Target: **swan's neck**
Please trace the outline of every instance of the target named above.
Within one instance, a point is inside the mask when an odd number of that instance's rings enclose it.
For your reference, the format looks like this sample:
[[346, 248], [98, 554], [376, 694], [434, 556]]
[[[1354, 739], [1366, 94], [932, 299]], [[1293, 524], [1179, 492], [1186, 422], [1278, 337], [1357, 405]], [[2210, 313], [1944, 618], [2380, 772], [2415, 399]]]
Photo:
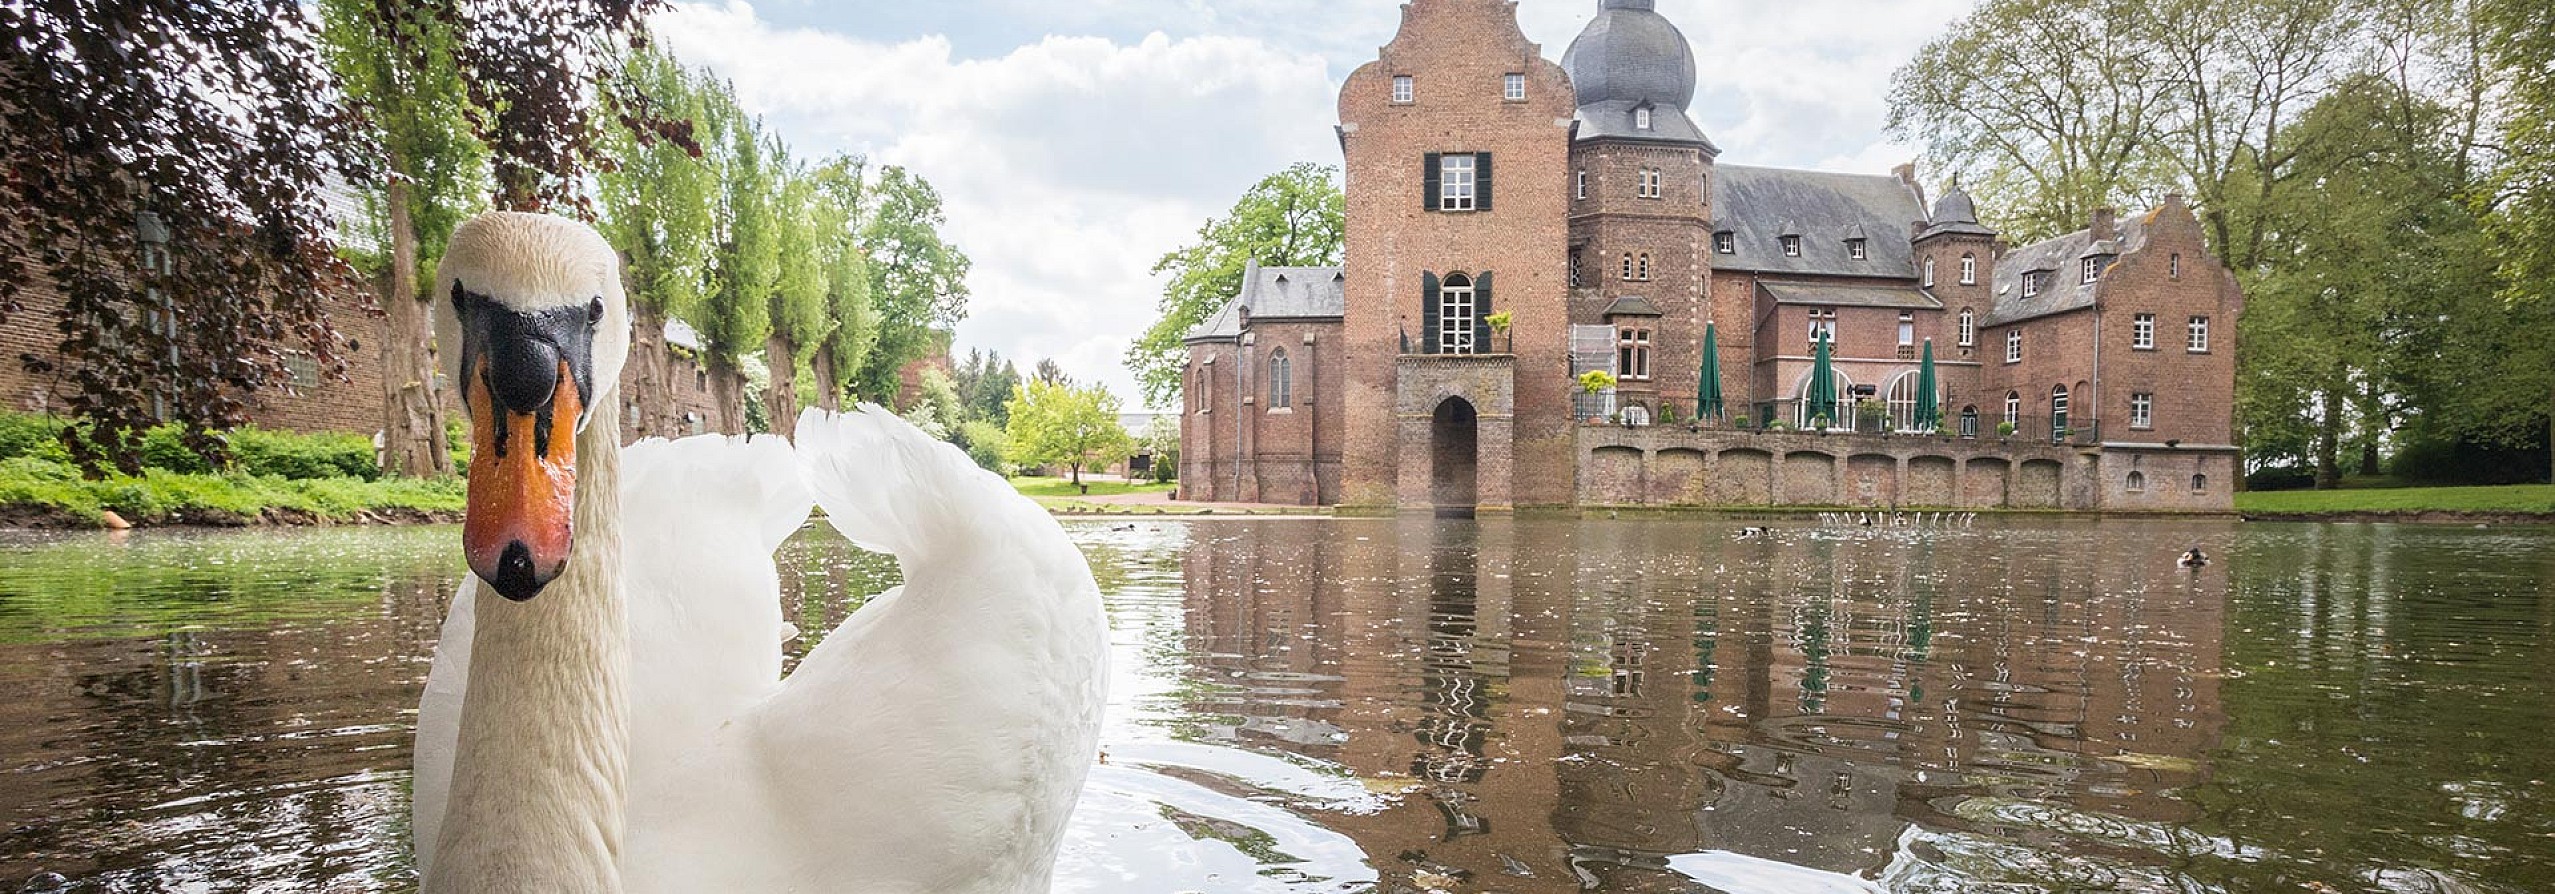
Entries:
[[609, 894], [621, 890], [617, 867], [623, 832], [628, 727], [626, 681], [629, 665], [619, 521], [619, 398], [608, 393], [593, 403], [586, 436], [578, 438], [573, 550], [569, 568], [531, 601], [517, 605], [478, 587], [473, 655], [457, 744], [453, 793], [425, 894], [477, 894], [494, 890]]

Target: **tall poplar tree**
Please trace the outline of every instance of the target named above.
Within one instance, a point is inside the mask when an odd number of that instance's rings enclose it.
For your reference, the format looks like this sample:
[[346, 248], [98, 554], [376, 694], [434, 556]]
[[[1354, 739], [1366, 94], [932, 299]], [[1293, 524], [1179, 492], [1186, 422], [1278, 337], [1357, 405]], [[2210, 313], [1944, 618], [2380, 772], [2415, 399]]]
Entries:
[[743, 114], [729, 89], [723, 85], [711, 95], [708, 118], [720, 145], [715, 157], [721, 188], [715, 205], [717, 242], [706, 296], [687, 321], [700, 333], [721, 431], [733, 434], [746, 432], [743, 362], [746, 354], [762, 349], [770, 327], [770, 299], [780, 277], [779, 238], [772, 153], [758, 121]]
[[828, 233], [823, 231], [832, 216], [825, 211], [825, 197], [811, 173], [794, 164], [777, 142], [772, 148], [778, 273], [769, 297], [765, 360], [770, 373], [764, 403], [771, 431], [787, 436], [794, 434], [799, 392], [795, 370], [820, 344], [833, 326], [828, 301]]
[[[720, 182], [699, 141], [718, 137], [700, 124], [716, 85], [704, 74], [686, 71], [675, 59], [655, 49], [645, 49], [626, 56], [614, 100], [618, 114], [604, 144], [614, 163], [597, 176], [604, 214], [602, 230], [625, 261], [624, 281], [633, 317], [631, 395], [639, 410], [634, 427], [639, 434], [672, 437], [683, 433], [675, 402], [675, 373], [664, 335], [669, 318], [691, 318], [702, 311], [715, 241]], [[656, 134], [641, 130], [651, 118], [672, 123]]]

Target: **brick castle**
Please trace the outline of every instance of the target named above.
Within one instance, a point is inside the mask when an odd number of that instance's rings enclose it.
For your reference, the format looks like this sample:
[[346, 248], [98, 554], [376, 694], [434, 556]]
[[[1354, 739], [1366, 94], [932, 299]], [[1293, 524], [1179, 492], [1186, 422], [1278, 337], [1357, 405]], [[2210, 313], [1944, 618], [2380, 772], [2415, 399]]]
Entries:
[[[2198, 220], [2178, 196], [2140, 215], [2096, 211], [2082, 230], [2018, 248], [1997, 237], [1956, 184], [1929, 203], [1912, 167], [1871, 175], [1729, 165], [1689, 114], [1697, 76], [1689, 42], [1648, 0], [1607, 0], [1557, 66], [1524, 37], [1506, 0], [1409, 0], [1398, 35], [1342, 86], [1337, 133], [1345, 156], [1347, 240], [1342, 268], [1251, 268], [1233, 301], [1188, 336], [1181, 475], [1184, 498], [1469, 512], [1580, 505], [1801, 505], [2226, 512], [2239, 473], [2232, 439], [2235, 325], [2243, 300], [2232, 274], [2206, 249]], [[1936, 383], [1933, 425], [1919, 393], [1929, 351]], [[1833, 392], [1813, 386], [1824, 341]], [[1612, 375], [1613, 387], [1586, 390], [1581, 375]]]

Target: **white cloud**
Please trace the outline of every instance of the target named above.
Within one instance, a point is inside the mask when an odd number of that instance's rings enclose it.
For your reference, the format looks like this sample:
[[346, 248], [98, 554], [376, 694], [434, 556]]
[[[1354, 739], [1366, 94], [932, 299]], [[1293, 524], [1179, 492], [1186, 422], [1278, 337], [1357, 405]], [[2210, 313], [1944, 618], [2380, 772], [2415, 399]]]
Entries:
[[[870, 15], [798, 15], [848, 29], [876, 20], [905, 30], [928, 18], [932, 33], [858, 34], [776, 25], [742, 0], [722, 4], [682, 4], [655, 19], [656, 31], [682, 58], [730, 77], [747, 109], [764, 115], [804, 158], [843, 150], [906, 166], [933, 181], [947, 199], [950, 236], [976, 260], [970, 318], [960, 329], [960, 346], [992, 348], [1026, 365], [1053, 356], [1073, 375], [1135, 394], [1120, 361], [1124, 346], [1150, 323], [1160, 283], [1149, 268], [1255, 180], [1298, 160], [1336, 164], [1336, 82], [1391, 38], [1400, 18], [1394, 4], [1345, 0], [1088, 0], [961, 0]], [[1725, 0], [1662, 0], [1661, 9], [1694, 43], [1700, 76], [1694, 115], [1733, 163], [1880, 172], [1917, 154], [1883, 138], [1889, 73], [1974, 0], [1805, 0], [1781, 5]], [[1520, 25], [1556, 61], [1596, 9], [1596, 0], [1524, 0]], [[991, 41], [1008, 48], [969, 59], [953, 47]]]

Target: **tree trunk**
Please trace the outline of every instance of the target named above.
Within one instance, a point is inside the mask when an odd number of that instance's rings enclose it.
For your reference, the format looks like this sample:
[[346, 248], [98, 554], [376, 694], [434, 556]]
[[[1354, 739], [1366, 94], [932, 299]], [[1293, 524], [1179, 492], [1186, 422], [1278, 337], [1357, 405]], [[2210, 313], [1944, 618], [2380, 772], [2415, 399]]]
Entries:
[[2338, 389], [2327, 387], [2322, 392], [2322, 418], [2319, 422], [2314, 444], [2317, 466], [2315, 488], [2321, 490], [2338, 489], [2340, 478], [2338, 458], [2341, 427], [2340, 421], [2342, 400]]
[[794, 437], [798, 406], [795, 372], [796, 344], [776, 329], [767, 339], [765, 357], [770, 371], [765, 399], [765, 407], [770, 430], [785, 437]]
[[733, 361], [713, 359], [709, 369], [710, 387], [718, 415], [717, 430], [724, 434], [746, 434], [746, 427], [743, 409], [744, 378], [741, 371], [733, 366]]
[[815, 353], [811, 361], [811, 372], [815, 379], [818, 405], [821, 409], [831, 412], [838, 412], [841, 408], [840, 380], [834, 368], [831, 351], [821, 347]]
[[2372, 434], [2363, 443], [2360, 448], [2359, 474], [2364, 477], [2377, 477], [2382, 474], [2380, 448], [2377, 436]]
[[634, 373], [628, 380], [639, 413], [633, 427], [639, 437], [679, 437], [685, 434], [676, 418], [672, 361], [664, 334], [667, 321], [665, 312], [660, 308], [641, 304], [633, 306], [633, 332], [630, 360]]
[[[382, 345], [385, 398], [381, 458], [384, 470], [391, 475], [418, 478], [451, 475], [454, 470], [447, 448], [443, 407], [436, 384], [437, 365], [432, 342], [431, 309], [419, 285], [419, 245], [409, 207], [409, 185], [397, 176], [388, 177], [386, 198], [392, 253], [390, 272], [383, 296], [385, 316]], [[391, 170], [401, 170], [400, 158], [391, 158]]]

